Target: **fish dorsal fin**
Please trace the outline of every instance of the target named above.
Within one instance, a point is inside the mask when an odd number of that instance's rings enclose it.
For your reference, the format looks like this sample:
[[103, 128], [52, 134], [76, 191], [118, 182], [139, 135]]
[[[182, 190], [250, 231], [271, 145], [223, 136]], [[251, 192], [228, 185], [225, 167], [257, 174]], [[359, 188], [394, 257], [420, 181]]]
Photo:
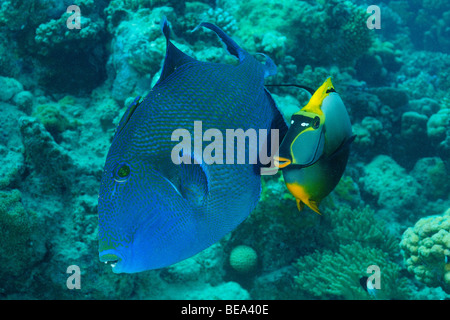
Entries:
[[221, 40], [226, 46], [229, 53], [237, 57], [241, 63], [245, 58], [246, 52], [229, 36], [222, 30], [214, 24], [206, 22], [201, 22], [198, 27], [194, 29], [194, 31], [199, 27], [204, 27], [209, 29], [215, 32]]
[[194, 160], [194, 156], [192, 154], [190, 163], [184, 163], [184, 162], [180, 164], [180, 192], [183, 197], [190, 203], [196, 207], [201, 207], [205, 202], [208, 194], [209, 188], [208, 179], [205, 167]]
[[170, 27], [168, 22], [165, 16], [161, 22], [161, 29], [166, 39], [166, 54], [165, 58], [162, 72], [160, 77], [156, 85], [160, 83], [170, 76], [176, 69], [187, 63], [192, 62], [196, 62], [197, 60], [187, 55], [177, 48], [170, 40]]

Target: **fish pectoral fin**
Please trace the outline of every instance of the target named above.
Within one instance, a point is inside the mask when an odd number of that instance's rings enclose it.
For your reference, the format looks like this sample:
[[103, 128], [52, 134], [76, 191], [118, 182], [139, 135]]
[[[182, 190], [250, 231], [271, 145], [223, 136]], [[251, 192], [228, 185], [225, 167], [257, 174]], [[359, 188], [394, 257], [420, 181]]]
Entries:
[[207, 174], [204, 168], [201, 164], [195, 164], [192, 160], [191, 164], [186, 164], [182, 163], [180, 166], [180, 193], [187, 201], [195, 206], [199, 207], [203, 205], [208, 195], [209, 188], [208, 185], [208, 179]]
[[320, 213], [318, 206], [319, 208], [320, 203], [319, 201], [309, 200], [309, 203], [307, 203], [308, 207], [309, 207], [314, 211], [320, 215], [322, 215], [321, 211]]
[[298, 136], [292, 143], [290, 147], [291, 152], [293, 155], [293, 163], [307, 167], [307, 166], [311, 166], [317, 162], [322, 156], [324, 151], [325, 137], [323, 127], [313, 131], [305, 131]]

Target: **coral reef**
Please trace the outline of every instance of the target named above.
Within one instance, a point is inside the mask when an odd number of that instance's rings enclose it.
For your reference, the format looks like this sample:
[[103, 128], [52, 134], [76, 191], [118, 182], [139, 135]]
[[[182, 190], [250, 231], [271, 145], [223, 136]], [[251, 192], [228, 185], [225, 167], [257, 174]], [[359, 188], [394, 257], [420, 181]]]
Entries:
[[32, 93], [28, 91], [23, 91], [16, 94], [13, 99], [13, 103], [17, 106], [20, 108], [18, 109], [28, 114], [30, 114], [33, 106], [33, 102], [34, 98]]
[[[299, 272], [295, 279], [300, 294], [300, 298], [331, 299], [348, 299], [352, 300], [383, 299], [405, 299], [409, 298], [409, 293], [406, 282], [399, 277], [400, 267], [396, 264], [388, 259], [388, 255], [380, 249], [374, 248], [365, 248], [359, 242], [354, 244], [342, 245], [337, 252], [323, 251], [321, 252], [317, 251], [310, 255], [300, 258], [295, 265]], [[374, 264], [384, 271], [380, 285], [381, 289], [376, 291], [375, 297], [365, 291], [360, 284], [360, 278], [368, 275], [367, 268]]]
[[60, 104], [53, 104], [51, 103], [49, 104], [38, 105], [34, 114], [32, 115], [35, 117], [42, 123], [47, 131], [52, 135], [55, 140], [58, 140], [60, 134], [66, 130], [74, 128], [74, 124], [70, 123], [66, 116], [62, 112]]
[[364, 167], [365, 175], [360, 180], [363, 190], [373, 197], [377, 206], [382, 206], [393, 209], [395, 211], [401, 208], [414, 208], [418, 202], [420, 186], [414, 178], [406, 173], [404, 169], [400, 166], [391, 158], [384, 155], [379, 155]]
[[13, 186], [15, 182], [20, 179], [21, 174], [23, 174], [25, 168], [24, 165], [24, 158], [22, 153], [13, 151], [1, 145], [0, 146], [0, 165], [2, 169], [0, 173], [0, 189], [5, 189], [5, 188]]
[[29, 284], [30, 280], [29, 276], [34, 272], [30, 267], [34, 266], [44, 259], [46, 252], [45, 244], [42, 238], [39, 237], [36, 214], [25, 209], [21, 201], [21, 192], [16, 189], [9, 191], [0, 191], [0, 231], [2, 235], [2, 244], [0, 248], [0, 262], [2, 265], [0, 272], [0, 283], [1, 281], [0, 295], [15, 290], [15, 287], [23, 287], [25, 282]]
[[64, 51], [73, 50], [72, 46], [76, 44], [77, 48], [76, 50], [88, 50], [92, 48], [92, 43], [100, 41], [102, 32], [104, 28], [104, 21], [99, 19], [95, 21], [88, 17], [81, 16], [80, 21], [80, 28], [78, 32], [62, 28], [71, 15], [70, 13], [64, 13], [58, 20], [51, 20], [45, 24], [41, 24], [36, 30], [36, 34], [35, 41], [39, 48], [39, 54], [44, 55], [48, 55], [52, 51]]
[[450, 208], [445, 213], [439, 216], [431, 216], [420, 219], [414, 226], [409, 228], [404, 232], [400, 245], [403, 251], [406, 266], [408, 271], [414, 275], [416, 279], [431, 287], [441, 287], [445, 292], [450, 293], [450, 263], [449, 259], [450, 255]]
[[36, 119], [31, 117], [22, 117], [20, 120], [20, 129], [27, 159], [31, 162], [36, 173], [41, 175], [48, 181], [47, 188], [48, 192], [56, 190], [66, 189], [71, 183], [70, 175], [67, 173], [71, 170], [72, 164], [72, 160], [65, 149], [56, 143], [53, 138], [40, 122]]
[[[2, 239], [0, 250], [0, 299], [446, 299], [450, 298], [449, 265], [449, 211], [441, 215], [450, 205], [450, 43], [449, 39], [450, 5], [446, 0], [391, 1], [379, 4], [382, 11], [382, 29], [367, 29], [367, 3], [338, 0], [327, 1], [217, 0], [182, 1], [174, 0], [81, 0], [76, 3], [81, 9], [81, 29], [67, 29], [69, 0], [3, 1], [0, 5], [0, 105], [0, 228]], [[324, 215], [320, 216], [306, 208], [300, 213], [291, 194], [287, 191], [281, 174], [263, 177], [260, 202], [254, 211], [239, 227], [216, 244], [193, 257], [163, 269], [128, 275], [113, 275], [110, 267], [98, 262], [97, 235], [97, 196], [105, 158], [117, 125], [129, 104], [137, 95], [145, 96], [159, 78], [166, 44], [159, 27], [163, 15], [170, 21], [174, 43], [185, 52], [201, 61], [237, 64], [236, 59], [224, 50], [214, 33], [195, 28], [203, 21], [215, 23], [251, 54], [265, 53], [276, 62], [278, 74], [265, 80], [267, 84], [301, 84], [315, 89], [330, 75], [346, 106], [356, 135], [345, 174], [336, 188], [322, 203]], [[304, 90], [291, 87], [267, 87], [288, 124], [292, 114], [306, 104], [311, 96]], [[381, 268], [381, 289], [371, 293], [364, 290], [359, 281], [373, 263]], [[82, 290], [66, 289], [67, 265], [81, 267]]]
[[383, 123], [376, 118], [368, 116], [363, 119], [361, 123], [357, 123], [353, 126], [354, 132], [356, 136], [355, 143], [358, 147], [365, 148], [369, 148], [381, 143], [385, 142], [391, 138], [391, 133], [383, 127]]
[[[130, 14], [129, 20], [123, 20], [114, 30], [114, 38], [112, 42], [112, 52], [108, 64], [109, 69], [114, 79], [112, 91], [115, 99], [122, 102], [130, 96], [134, 94], [134, 90], [142, 77], [140, 75], [145, 74], [152, 77], [160, 70], [165, 51], [165, 40], [160, 37], [160, 28], [159, 23], [162, 16], [167, 16], [169, 19], [175, 16], [172, 8], [163, 7], [151, 11], [150, 9], [142, 9], [133, 14]], [[143, 80], [147, 89], [150, 85], [150, 81], [144, 77]], [[113, 1], [106, 10], [109, 10], [114, 3]]]
[[421, 193], [425, 198], [433, 200], [440, 199], [448, 199], [450, 195], [450, 182], [448, 178], [449, 172], [443, 160], [438, 157], [431, 157], [429, 158], [423, 158], [418, 160], [410, 174], [414, 177], [421, 186]]
[[[357, 58], [364, 54], [369, 48], [371, 44], [371, 36], [365, 24], [367, 17], [365, 10], [347, 1], [330, 1], [313, 4], [308, 2], [287, 1], [280, 3], [267, 0], [263, 1], [245, 1], [233, 9], [224, 7], [240, 21], [237, 34], [242, 38], [246, 46], [255, 51], [262, 51], [266, 48], [270, 49], [276, 58], [280, 59], [283, 52], [294, 57], [301, 64], [308, 64], [328, 66], [334, 63], [344, 66], [353, 64]], [[268, 14], [271, 18], [271, 24], [267, 24], [265, 18]], [[276, 47], [269, 46], [265, 43], [269, 42], [274, 43]], [[335, 53], [331, 58], [329, 52]], [[301, 46], [293, 45], [300, 42]], [[342, 41], [334, 41], [338, 38]]]
[[392, 257], [398, 256], [398, 242], [387, 228], [387, 223], [381, 219], [377, 219], [375, 211], [368, 206], [361, 208], [352, 209], [347, 205], [341, 205], [338, 209], [330, 210], [324, 220], [324, 228], [329, 228], [333, 232], [328, 232], [322, 239], [324, 245], [330, 249], [337, 249], [343, 245], [348, 245], [357, 242], [368, 248], [376, 248], [381, 250]]
[[16, 79], [4, 77], [0, 77], [0, 85], [2, 88], [0, 96], [0, 101], [2, 101], [6, 102], [22, 91], [23, 91], [23, 85], [18, 81]]
[[[397, 258], [400, 254], [397, 239], [387, 230], [385, 222], [376, 218], [373, 210], [368, 207], [353, 210], [345, 205], [336, 210], [327, 210], [323, 225], [323, 246], [327, 250], [316, 250], [311, 254], [301, 256], [294, 265], [299, 273], [295, 276], [296, 288], [299, 298], [308, 299], [312, 298], [321, 299], [406, 299], [410, 297], [407, 280], [400, 277], [401, 268], [397, 263]], [[379, 267], [382, 273], [381, 290], [376, 290], [373, 295], [365, 291], [360, 284], [360, 278], [372, 275], [366, 270], [372, 265]]]

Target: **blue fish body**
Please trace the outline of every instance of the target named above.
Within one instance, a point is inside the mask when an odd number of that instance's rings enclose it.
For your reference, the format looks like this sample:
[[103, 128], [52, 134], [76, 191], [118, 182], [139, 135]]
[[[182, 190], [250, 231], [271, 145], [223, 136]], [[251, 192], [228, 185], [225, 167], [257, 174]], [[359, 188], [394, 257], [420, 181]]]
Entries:
[[[161, 78], [145, 99], [139, 103], [137, 98], [130, 106], [120, 121], [106, 160], [99, 195], [99, 256], [101, 261], [111, 264], [115, 273], [130, 273], [165, 267], [192, 256], [216, 242], [242, 222], [251, 212], [258, 202], [260, 193], [260, 175], [254, 164], [194, 164], [174, 164], [171, 154], [176, 143], [170, 137], [176, 129], [182, 128], [194, 133], [194, 121], [201, 121], [203, 130], [214, 128], [224, 133], [226, 129], [272, 129], [281, 117], [269, 93], [264, 87], [264, 78], [275, 73], [274, 63], [268, 58], [264, 65], [242, 49], [218, 27], [207, 23], [200, 24], [216, 32], [226, 45], [229, 52], [239, 58], [239, 65], [232, 65], [200, 62], [184, 54], [170, 42], [168, 22], [163, 20], [162, 29], [167, 41], [167, 50]], [[194, 161], [202, 157], [194, 150], [190, 156]], [[288, 128], [282, 123], [282, 131]]]

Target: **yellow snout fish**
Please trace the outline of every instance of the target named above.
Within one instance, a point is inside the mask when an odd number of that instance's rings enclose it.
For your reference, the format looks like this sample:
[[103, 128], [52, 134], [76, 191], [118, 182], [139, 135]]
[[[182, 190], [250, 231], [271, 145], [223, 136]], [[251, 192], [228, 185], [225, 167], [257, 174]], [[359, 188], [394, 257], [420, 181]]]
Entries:
[[302, 210], [305, 204], [320, 215], [319, 204], [337, 185], [345, 170], [350, 152], [350, 145], [354, 138], [349, 116], [341, 98], [335, 90], [330, 77], [323, 84], [312, 96], [308, 104], [299, 111], [292, 115], [289, 129], [279, 148], [279, 156], [275, 158], [275, 165], [282, 169], [287, 188], [296, 198], [298, 210]]

